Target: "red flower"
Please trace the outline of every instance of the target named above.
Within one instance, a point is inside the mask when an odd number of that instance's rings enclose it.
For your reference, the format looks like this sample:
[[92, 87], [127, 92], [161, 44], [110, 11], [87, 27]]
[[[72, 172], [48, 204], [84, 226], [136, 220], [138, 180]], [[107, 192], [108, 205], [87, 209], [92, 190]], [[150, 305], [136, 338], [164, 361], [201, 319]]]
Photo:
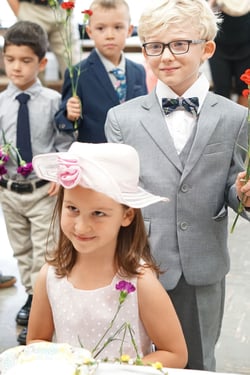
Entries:
[[250, 90], [248, 89], [244, 89], [242, 92], [242, 96], [247, 97], [250, 95]]
[[[248, 84], [248, 88], [243, 90], [242, 93], [243, 96], [248, 98], [248, 115], [247, 119], [248, 123], [248, 146], [246, 150], [246, 156], [247, 154], [246, 161], [246, 170], [245, 183], [247, 183], [250, 178], [250, 69], [246, 69], [244, 73], [240, 76], [240, 78], [247, 86]], [[243, 192], [240, 202], [238, 206], [237, 214], [232, 225], [231, 229], [231, 233], [233, 233], [235, 227], [237, 222], [238, 218], [243, 211], [244, 209], [244, 204], [247, 198]]]
[[248, 85], [250, 85], [250, 69], [247, 69], [240, 77], [240, 79]]
[[87, 14], [88, 16], [92, 16], [93, 13], [92, 10], [88, 9], [89, 10], [85, 10], [80, 13]]
[[75, 4], [73, 1], [69, 1], [67, 2], [62, 2], [61, 4], [61, 8], [66, 10], [70, 10], [74, 8]]
[[92, 15], [93, 14], [92, 10], [88, 9], [89, 10], [85, 10], [81, 12], [83, 15], [83, 25], [86, 25], [88, 23], [89, 19]]

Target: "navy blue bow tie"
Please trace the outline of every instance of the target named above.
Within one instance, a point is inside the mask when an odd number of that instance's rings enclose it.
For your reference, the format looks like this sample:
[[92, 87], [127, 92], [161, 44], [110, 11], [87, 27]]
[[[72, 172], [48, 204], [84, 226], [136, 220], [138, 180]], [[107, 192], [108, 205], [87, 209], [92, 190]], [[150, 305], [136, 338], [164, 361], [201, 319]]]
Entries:
[[198, 109], [199, 105], [199, 101], [198, 97], [184, 98], [180, 97], [175, 99], [169, 98], [163, 98], [162, 101], [162, 107], [164, 111], [165, 115], [167, 115], [171, 113], [178, 108], [183, 108], [187, 111], [193, 114], [197, 114]]

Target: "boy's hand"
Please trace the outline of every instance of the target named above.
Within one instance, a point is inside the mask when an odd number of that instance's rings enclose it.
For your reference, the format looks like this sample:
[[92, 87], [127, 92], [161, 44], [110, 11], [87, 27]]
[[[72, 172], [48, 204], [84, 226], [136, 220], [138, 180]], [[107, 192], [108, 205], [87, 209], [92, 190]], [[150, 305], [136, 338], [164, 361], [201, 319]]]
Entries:
[[246, 183], [245, 181], [246, 173], [245, 171], [239, 173], [236, 180], [236, 189], [239, 199], [242, 199], [242, 194], [244, 194], [244, 202], [241, 203], [243, 203], [245, 207], [250, 207], [250, 178]]
[[70, 121], [76, 121], [81, 115], [81, 103], [78, 97], [71, 97], [67, 102], [66, 108], [67, 110], [67, 119]]

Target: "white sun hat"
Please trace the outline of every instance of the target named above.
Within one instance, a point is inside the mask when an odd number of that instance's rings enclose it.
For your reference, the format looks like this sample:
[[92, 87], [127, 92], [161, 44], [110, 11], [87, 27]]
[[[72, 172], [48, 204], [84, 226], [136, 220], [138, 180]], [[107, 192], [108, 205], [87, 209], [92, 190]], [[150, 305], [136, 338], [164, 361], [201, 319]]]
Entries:
[[134, 208], [141, 208], [160, 201], [168, 201], [168, 199], [163, 197], [157, 196], [150, 193], [138, 186], [139, 178], [139, 171], [140, 167], [138, 154], [134, 148], [128, 145], [111, 143], [103, 143], [95, 144], [89, 143], [73, 142], [67, 152], [61, 152], [35, 155], [32, 162], [35, 172], [39, 178], [55, 182], [67, 189], [73, 188], [78, 185], [97, 191], [106, 195], [118, 202]]

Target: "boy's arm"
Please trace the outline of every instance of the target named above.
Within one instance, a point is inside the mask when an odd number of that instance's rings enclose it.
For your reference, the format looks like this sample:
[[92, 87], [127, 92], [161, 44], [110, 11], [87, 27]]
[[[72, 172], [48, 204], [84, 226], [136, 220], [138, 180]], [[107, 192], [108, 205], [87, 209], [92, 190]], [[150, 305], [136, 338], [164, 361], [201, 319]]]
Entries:
[[15, 15], [16, 17], [18, 14], [20, 5], [18, 0], [7, 0], [8, 3], [10, 7]]

